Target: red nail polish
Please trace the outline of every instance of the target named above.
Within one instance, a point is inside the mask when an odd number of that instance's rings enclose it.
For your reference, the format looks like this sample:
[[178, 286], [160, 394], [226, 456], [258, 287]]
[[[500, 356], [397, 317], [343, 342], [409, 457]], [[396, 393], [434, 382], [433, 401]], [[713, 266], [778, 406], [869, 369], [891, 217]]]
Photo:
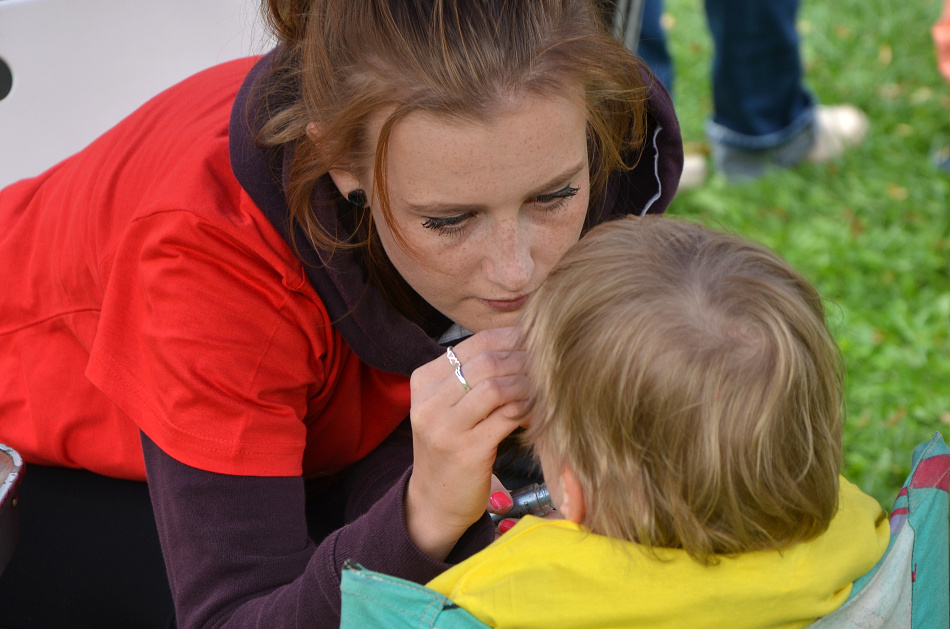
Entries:
[[516, 521], [511, 519], [506, 519], [501, 522], [498, 526], [499, 533], [503, 534], [516, 525]]
[[503, 492], [499, 491], [492, 494], [490, 497], [489, 501], [493, 509], [499, 511], [503, 511], [511, 507], [513, 503], [510, 497]]

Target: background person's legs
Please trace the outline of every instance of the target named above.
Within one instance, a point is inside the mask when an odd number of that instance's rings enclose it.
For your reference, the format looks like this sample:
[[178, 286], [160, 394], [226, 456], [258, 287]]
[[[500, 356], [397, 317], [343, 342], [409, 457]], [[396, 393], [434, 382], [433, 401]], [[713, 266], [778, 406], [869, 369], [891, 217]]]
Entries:
[[799, 40], [795, 24], [800, 0], [705, 0], [707, 20], [714, 45], [714, 57], [712, 68], [713, 116], [706, 126], [716, 169], [728, 177], [741, 178], [757, 178], [770, 166], [792, 167], [806, 158], [815, 140], [815, 102], [803, 84]]
[[673, 91], [675, 71], [673, 61], [668, 48], [666, 36], [661, 21], [664, 8], [663, 0], [644, 0], [643, 13], [638, 47], [637, 52], [672, 95]]
[[757, 139], [751, 142], [762, 148], [770, 148], [785, 140], [811, 121], [814, 100], [803, 86], [798, 34], [794, 25], [800, 0], [705, 0], [708, 26], [714, 43], [714, 56], [711, 73], [713, 100], [713, 124], [736, 136]]
[[[805, 160], [826, 161], [864, 139], [867, 127], [866, 115], [850, 105], [820, 106], [804, 84], [799, 35], [795, 27], [800, 0], [705, 0], [707, 23], [713, 41], [714, 55], [711, 71], [713, 111], [706, 128], [714, 164], [718, 172], [733, 180], [755, 179], [773, 167], [791, 167]], [[674, 67], [661, 23], [663, 0], [645, 0], [641, 39], [638, 52], [672, 93]], [[683, 188], [700, 183], [703, 175], [699, 173], [680, 184]], [[691, 169], [690, 164], [698, 155], [687, 156], [683, 180]]]

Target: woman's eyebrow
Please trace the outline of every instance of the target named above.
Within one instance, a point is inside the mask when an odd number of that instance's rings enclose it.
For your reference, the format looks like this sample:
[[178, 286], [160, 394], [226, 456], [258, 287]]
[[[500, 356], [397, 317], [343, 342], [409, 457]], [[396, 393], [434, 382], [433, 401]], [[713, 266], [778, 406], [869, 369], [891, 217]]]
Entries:
[[582, 161], [575, 165], [566, 169], [559, 174], [553, 177], [543, 185], [528, 194], [528, 198], [550, 193], [554, 189], [570, 182], [581, 170], [587, 166], [586, 156]]
[[[455, 215], [486, 210], [487, 206], [479, 204], [433, 203], [426, 203], [416, 204], [410, 203], [405, 206], [409, 212], [430, 216], [435, 215]], [[566, 169], [526, 195], [529, 198], [551, 193], [554, 189], [563, 184], [569, 183], [587, 164], [586, 157], [582, 161]]]

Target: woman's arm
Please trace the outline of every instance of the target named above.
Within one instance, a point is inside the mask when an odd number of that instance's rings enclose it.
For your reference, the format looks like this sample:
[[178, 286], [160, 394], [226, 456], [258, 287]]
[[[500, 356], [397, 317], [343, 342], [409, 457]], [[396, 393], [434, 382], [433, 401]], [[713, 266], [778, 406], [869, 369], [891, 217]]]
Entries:
[[[406, 530], [403, 506], [405, 489], [409, 478], [408, 459], [398, 448], [386, 443], [356, 467], [345, 485], [355, 498], [350, 511], [361, 515], [317, 544], [307, 536], [303, 479], [296, 477], [255, 477], [215, 474], [187, 466], [166, 455], [143, 433], [142, 440], [150, 490], [176, 608], [178, 627], [335, 627], [339, 625], [341, 565], [350, 558], [370, 568], [423, 583], [451, 565], [431, 558], [414, 546]], [[457, 561], [488, 544], [492, 538], [490, 520], [485, 516], [465, 534], [450, 558]]]

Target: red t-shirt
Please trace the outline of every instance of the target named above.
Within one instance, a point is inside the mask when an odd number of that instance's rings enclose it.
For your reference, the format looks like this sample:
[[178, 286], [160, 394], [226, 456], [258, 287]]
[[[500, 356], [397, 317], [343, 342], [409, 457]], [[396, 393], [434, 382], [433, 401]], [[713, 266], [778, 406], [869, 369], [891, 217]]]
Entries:
[[223, 64], [190, 78], [152, 100], [84, 150], [36, 178], [21, 181], [0, 191], [0, 441], [15, 447], [28, 462], [84, 468], [116, 478], [145, 479], [139, 429], [170, 455], [187, 465], [219, 473], [272, 476], [326, 474], [340, 470], [375, 448], [409, 412], [408, 378], [378, 371], [363, 364], [340, 337], [291, 249], [237, 183], [229, 165], [228, 124], [232, 102], [254, 58]]

